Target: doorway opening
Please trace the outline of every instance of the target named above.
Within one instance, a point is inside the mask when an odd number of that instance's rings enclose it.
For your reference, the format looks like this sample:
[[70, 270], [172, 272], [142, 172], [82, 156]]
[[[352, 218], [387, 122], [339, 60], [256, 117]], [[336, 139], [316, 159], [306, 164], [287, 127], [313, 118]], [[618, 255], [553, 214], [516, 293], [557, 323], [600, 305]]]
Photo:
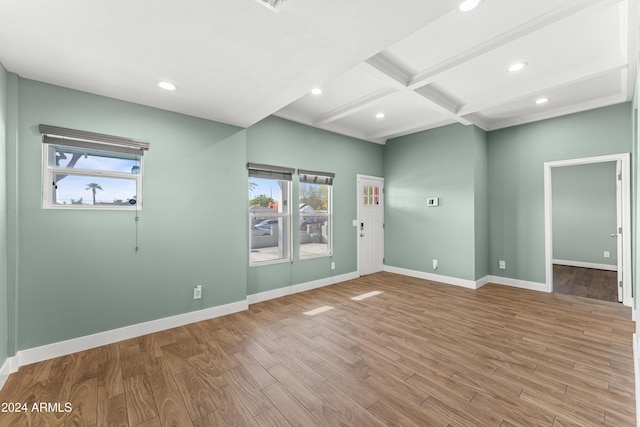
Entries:
[[[569, 293], [594, 298], [621, 302], [628, 306], [632, 305], [631, 261], [630, 206], [630, 164], [628, 152], [623, 154], [550, 162], [544, 163], [546, 282], [547, 292]], [[605, 179], [598, 179], [598, 174]]]

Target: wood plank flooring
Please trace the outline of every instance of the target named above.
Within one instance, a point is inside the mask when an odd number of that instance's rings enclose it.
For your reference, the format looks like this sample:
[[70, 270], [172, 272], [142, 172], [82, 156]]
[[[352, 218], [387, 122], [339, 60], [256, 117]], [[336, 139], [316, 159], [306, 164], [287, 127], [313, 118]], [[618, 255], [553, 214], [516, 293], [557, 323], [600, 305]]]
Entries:
[[[10, 377], [0, 394], [0, 402], [71, 402], [72, 412], [0, 413], [0, 426], [8, 426], [318, 426], [635, 426], [635, 416], [631, 310], [619, 304], [560, 294], [548, 294], [488, 284], [476, 291], [387, 273], [380, 273], [340, 284], [253, 305], [248, 311], [181, 327], [26, 366]], [[302, 313], [324, 305], [333, 309], [311, 317]], [[375, 290], [383, 293], [358, 302], [350, 298]]]
[[617, 302], [617, 272], [613, 271], [601, 270], [588, 268], [559, 265], [553, 265], [554, 292], [586, 297], [607, 301]]

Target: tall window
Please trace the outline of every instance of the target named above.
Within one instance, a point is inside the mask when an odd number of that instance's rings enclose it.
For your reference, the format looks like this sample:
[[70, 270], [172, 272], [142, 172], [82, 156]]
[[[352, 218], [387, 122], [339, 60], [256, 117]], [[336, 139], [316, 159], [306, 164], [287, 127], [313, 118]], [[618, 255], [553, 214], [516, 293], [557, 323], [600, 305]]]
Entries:
[[249, 163], [249, 209], [250, 265], [258, 265], [279, 262], [291, 261], [291, 182], [294, 169], [284, 168], [276, 166], [261, 165]]
[[43, 208], [89, 209], [140, 209], [142, 194], [142, 152], [149, 148], [147, 143], [124, 138], [54, 127], [45, 125], [39, 125], [43, 136]]
[[331, 236], [332, 222], [332, 186], [334, 174], [329, 173], [298, 170], [299, 180], [299, 258], [309, 258], [327, 256], [332, 255], [332, 240]]

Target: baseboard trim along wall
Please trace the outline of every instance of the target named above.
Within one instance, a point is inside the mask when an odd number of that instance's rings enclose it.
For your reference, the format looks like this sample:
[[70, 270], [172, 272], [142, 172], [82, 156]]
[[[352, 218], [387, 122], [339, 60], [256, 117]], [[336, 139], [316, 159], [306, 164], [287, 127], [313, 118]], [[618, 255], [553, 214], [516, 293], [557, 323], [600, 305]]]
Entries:
[[335, 284], [346, 281], [355, 279], [359, 277], [358, 271], [316, 280], [299, 284], [276, 289], [249, 295], [246, 297], [249, 305], [289, 295]]
[[498, 276], [492, 276], [488, 276], [488, 282], [506, 286], [514, 287], [524, 289], [531, 290], [548, 293], [547, 285], [545, 283], [541, 283], [522, 280]]
[[38, 362], [74, 353], [157, 332], [197, 322], [227, 315], [242, 311], [248, 308], [247, 300], [186, 313], [146, 322], [72, 339], [20, 351], [13, 357], [8, 359], [0, 373], [0, 380], [7, 364], [9, 373], [16, 372], [19, 367]]
[[0, 369], [0, 391], [11, 373], [17, 371], [17, 367], [14, 368], [12, 365], [15, 363], [15, 358], [8, 358], [5, 362]]
[[544, 292], [548, 292], [546, 284], [515, 279], [498, 276], [489, 275], [475, 281], [440, 275], [419, 271], [390, 266], [384, 265], [384, 271], [397, 274], [448, 284], [473, 289], [478, 289], [487, 283], [491, 283], [524, 289]]
[[248, 309], [248, 305], [296, 293], [302, 292], [358, 278], [359, 274], [355, 272], [340, 275], [286, 287], [247, 296], [246, 300], [177, 315], [133, 325], [72, 339], [20, 351], [13, 357], [8, 358], [0, 369], [0, 390], [3, 387], [9, 375], [17, 371], [22, 366], [78, 352], [153, 333], [197, 322], [231, 314]]
[[561, 260], [553, 259], [552, 262], [553, 264], [560, 265], [578, 267], [588, 268], [595, 269], [611, 271], [618, 271], [617, 265], [604, 264], [594, 263], [575, 261], [565, 260]]
[[442, 283], [458, 286], [471, 289], [477, 289], [489, 282], [486, 277], [476, 281], [441, 275], [419, 271], [396, 267], [385, 265], [383, 271], [417, 278]]

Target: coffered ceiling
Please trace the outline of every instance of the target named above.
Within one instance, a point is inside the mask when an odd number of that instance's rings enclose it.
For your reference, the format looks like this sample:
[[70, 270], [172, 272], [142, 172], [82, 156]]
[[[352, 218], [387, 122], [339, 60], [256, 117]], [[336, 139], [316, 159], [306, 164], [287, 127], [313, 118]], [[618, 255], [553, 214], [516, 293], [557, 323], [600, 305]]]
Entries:
[[[169, 0], [0, 0], [0, 62], [10, 71], [27, 78], [244, 127], [248, 127], [270, 114], [381, 144], [390, 138], [452, 123], [473, 124], [486, 131], [631, 100], [634, 89], [637, 61], [638, 0], [483, 0], [476, 9], [463, 13], [457, 8], [462, 0], [288, 0], [278, 14], [253, 0], [192, 0], [186, 3]], [[178, 90], [167, 93], [156, 86], [161, 80], [177, 84]], [[506, 71], [515, 62], [526, 62], [527, 66], [516, 72]], [[311, 88], [322, 88], [321, 95], [311, 95]], [[534, 102], [542, 97], [550, 100], [542, 105]]]

